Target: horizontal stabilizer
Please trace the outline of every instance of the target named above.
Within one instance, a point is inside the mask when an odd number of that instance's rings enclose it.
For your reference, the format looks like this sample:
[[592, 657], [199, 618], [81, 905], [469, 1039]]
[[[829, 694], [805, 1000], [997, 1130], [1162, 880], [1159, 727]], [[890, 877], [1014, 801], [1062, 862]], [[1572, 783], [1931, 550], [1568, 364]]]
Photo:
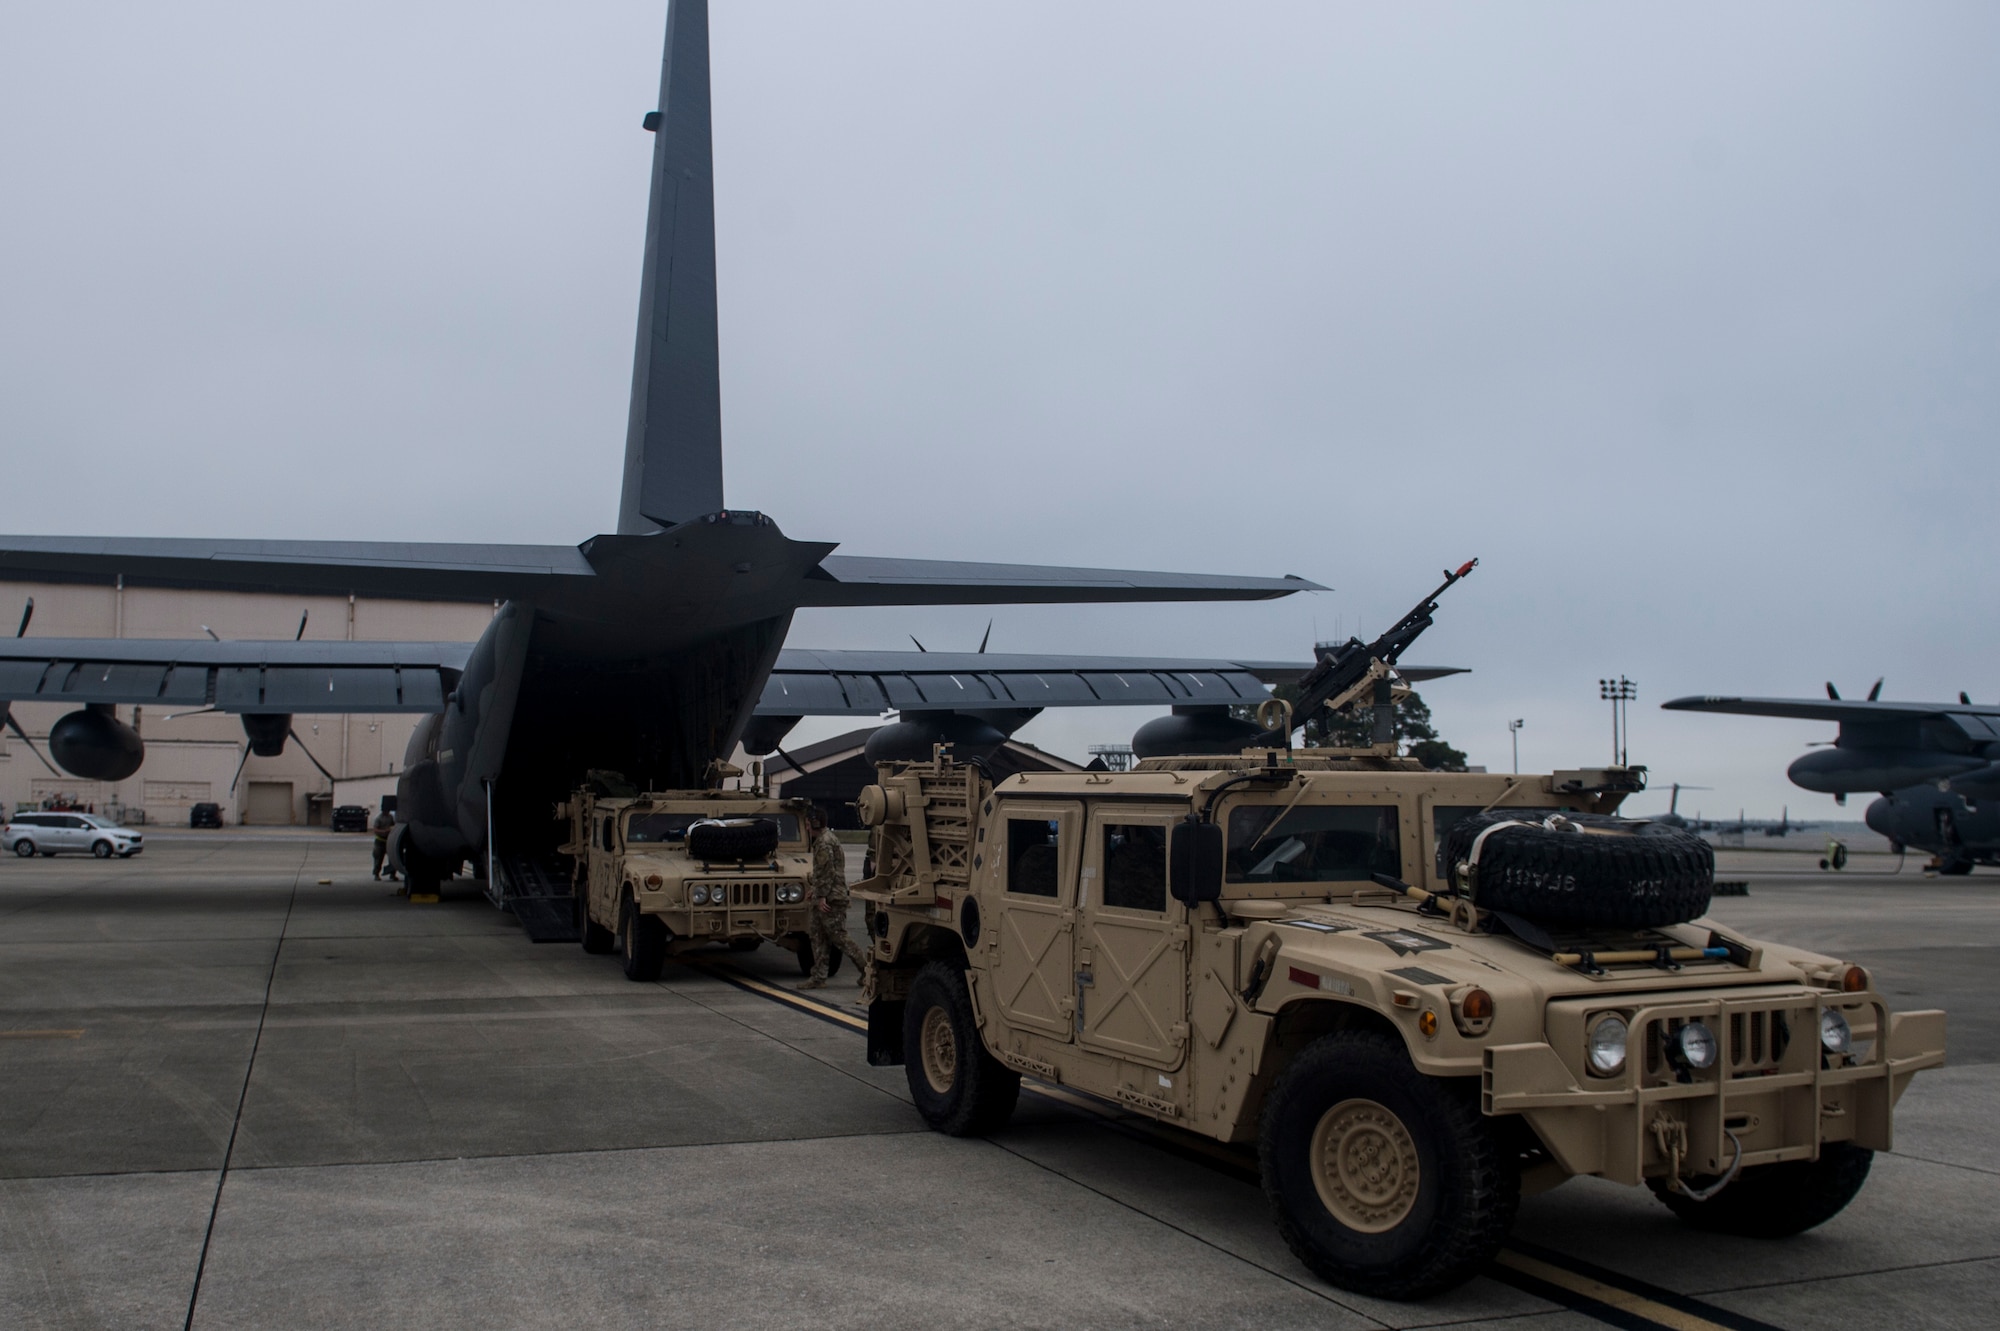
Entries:
[[1327, 590], [1319, 584], [1291, 576], [1281, 578], [831, 555], [820, 563], [822, 577], [809, 580], [800, 605], [816, 607], [958, 604], [1247, 600], [1273, 599], [1300, 591]]
[[588, 559], [574, 546], [414, 542], [319, 541], [52, 536], [0, 536], [0, 576], [25, 580], [123, 577], [140, 584], [299, 594], [353, 594], [420, 599], [483, 601], [529, 595], [553, 581], [594, 575]]

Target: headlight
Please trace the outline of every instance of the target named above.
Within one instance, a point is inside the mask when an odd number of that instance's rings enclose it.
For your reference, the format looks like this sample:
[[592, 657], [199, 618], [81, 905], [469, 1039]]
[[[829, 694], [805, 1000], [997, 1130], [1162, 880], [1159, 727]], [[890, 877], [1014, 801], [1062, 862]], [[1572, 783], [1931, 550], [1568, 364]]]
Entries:
[[699, 906], [706, 905], [708, 901], [708, 889], [704, 886], [695, 886], [691, 893], [691, 900], [694, 905]]
[[1704, 1024], [1698, 1021], [1690, 1021], [1674, 1031], [1668, 1039], [1668, 1054], [1673, 1061], [1686, 1068], [1705, 1069], [1714, 1065], [1718, 1052], [1717, 1043], [1714, 1036]]
[[1851, 1030], [1848, 1022], [1841, 1012], [1832, 1008], [1823, 1008], [1820, 1019], [1820, 1038], [1824, 1050], [1831, 1054], [1840, 1055], [1848, 1052], [1851, 1045]]
[[1587, 1039], [1589, 1064], [1592, 1071], [1603, 1076], [1614, 1075], [1623, 1069], [1626, 1059], [1626, 1047], [1629, 1030], [1627, 1022], [1621, 1017], [1613, 1014], [1604, 1017], [1590, 1028]]

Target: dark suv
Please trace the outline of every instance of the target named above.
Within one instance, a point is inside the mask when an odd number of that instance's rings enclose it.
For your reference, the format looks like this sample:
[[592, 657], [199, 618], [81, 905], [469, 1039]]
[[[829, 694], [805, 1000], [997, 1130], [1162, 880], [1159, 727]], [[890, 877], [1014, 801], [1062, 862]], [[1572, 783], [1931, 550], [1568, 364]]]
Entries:
[[364, 832], [368, 830], [369, 820], [369, 810], [363, 806], [346, 805], [333, 808], [330, 817], [330, 829], [335, 832]]
[[194, 828], [219, 828], [223, 826], [220, 805], [212, 802], [199, 802], [192, 805], [189, 812], [189, 827]]

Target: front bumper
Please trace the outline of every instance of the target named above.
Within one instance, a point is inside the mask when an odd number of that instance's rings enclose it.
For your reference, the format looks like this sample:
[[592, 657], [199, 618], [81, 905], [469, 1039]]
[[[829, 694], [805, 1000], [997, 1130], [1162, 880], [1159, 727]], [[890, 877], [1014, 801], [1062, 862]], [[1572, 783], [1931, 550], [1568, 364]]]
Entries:
[[797, 907], [773, 908], [699, 907], [653, 907], [642, 902], [641, 909], [646, 914], [658, 917], [666, 926], [674, 940], [690, 943], [715, 942], [752, 937], [773, 938], [807, 931], [806, 910]]
[[[1728, 1171], [1740, 1148], [1742, 1166], [1816, 1158], [1823, 1143], [1844, 1141], [1875, 1150], [1891, 1149], [1893, 1107], [1915, 1072], [1944, 1064], [1945, 1014], [1941, 1011], [1888, 1012], [1878, 995], [1803, 989], [1715, 994], [1638, 995], [1550, 1004], [1548, 1030], [1576, 1059], [1567, 1061], [1550, 1042], [1492, 1046], [1483, 1050], [1482, 1107], [1488, 1115], [1521, 1114], [1568, 1174], [1594, 1174], [1631, 1185], [1669, 1173], [1668, 1141], [1685, 1141], [1685, 1172], [1713, 1176]], [[1583, 1023], [1608, 1009], [1625, 1015], [1630, 1028], [1625, 1069], [1612, 1079], [1587, 1076], [1581, 1070]], [[1690, 1019], [1705, 1022], [1721, 1044], [1714, 1067], [1678, 1073], [1659, 1053], [1660, 1032]], [[1854, 1051], [1841, 1060], [1823, 1056], [1818, 1036], [1820, 1008], [1842, 1009], [1855, 1032]]]

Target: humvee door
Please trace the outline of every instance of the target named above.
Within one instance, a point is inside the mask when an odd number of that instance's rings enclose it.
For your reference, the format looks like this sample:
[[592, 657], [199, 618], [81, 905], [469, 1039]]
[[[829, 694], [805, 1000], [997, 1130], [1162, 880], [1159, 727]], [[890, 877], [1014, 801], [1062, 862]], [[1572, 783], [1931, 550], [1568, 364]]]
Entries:
[[1002, 899], [998, 910], [999, 948], [991, 969], [998, 1006], [1008, 1025], [1065, 1040], [1072, 1038], [1075, 1006], [1073, 954], [1080, 808], [1073, 803], [1001, 800], [996, 831], [1006, 859], [998, 866]]
[[1076, 1026], [1081, 1046], [1168, 1071], [1184, 1060], [1187, 1040], [1187, 927], [1185, 906], [1168, 893], [1168, 833], [1184, 808], [1111, 805], [1094, 808], [1087, 822], [1080, 877], [1076, 969]]

